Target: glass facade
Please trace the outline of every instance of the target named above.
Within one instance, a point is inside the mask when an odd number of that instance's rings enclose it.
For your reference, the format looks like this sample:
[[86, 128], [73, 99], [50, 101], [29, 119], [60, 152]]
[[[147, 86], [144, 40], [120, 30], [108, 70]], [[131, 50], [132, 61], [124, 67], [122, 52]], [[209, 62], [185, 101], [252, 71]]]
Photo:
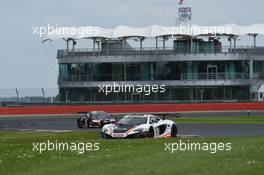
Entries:
[[262, 61], [254, 61], [253, 66], [253, 71], [254, 75], [253, 78], [256, 79], [264, 79], [264, 62]]
[[[247, 79], [249, 76], [249, 61], [196, 61], [190, 62], [186, 61], [184, 62], [152, 62], [144, 63], [146, 62], [138, 63], [81, 63], [63, 64], [59, 64], [59, 81], [138, 81], [169, 80], [183, 80], [226, 79]], [[264, 71], [263, 62], [259, 63], [254, 63], [254, 72], [263, 74]]]
[[[171, 43], [173, 48], [166, 48], [166, 38], [164, 38], [163, 47], [159, 47], [157, 38], [155, 48], [133, 48], [124, 40], [115, 40], [101, 43], [101, 48], [98, 44], [98, 50], [81, 49], [79, 50], [59, 50], [57, 57], [59, 61], [59, 77], [58, 82], [60, 89], [60, 96], [62, 101], [105, 102], [175, 102], [228, 101], [226, 100], [236, 101], [251, 100], [254, 93], [258, 93], [259, 86], [263, 83], [264, 75], [264, 61], [255, 61], [251, 56], [259, 53], [263, 54], [263, 49], [255, 48], [236, 48], [233, 46], [224, 47], [218, 39], [210, 37], [206, 40], [195, 38], [178, 37]], [[165, 92], [152, 93], [148, 95], [141, 93], [111, 93], [107, 95], [103, 93], [99, 93], [97, 85], [106, 82], [110, 84], [114, 82], [128, 84], [142, 84], [151, 83], [162, 84], [167, 85]], [[72, 60], [86, 61], [86, 63], [63, 63]], [[133, 57], [137, 58], [138, 62], [133, 61]], [[94, 62], [98, 58], [99, 62]], [[63, 60], [67, 57], [67, 61]], [[100, 61], [105, 60], [105, 63]], [[89, 61], [91, 57], [92, 62]]]
[[235, 100], [240, 101], [245, 101], [250, 99], [249, 86], [213, 86], [211, 87], [166, 87], [166, 91], [163, 93], [152, 93], [149, 95], [145, 95], [141, 93], [111, 93], [107, 95], [100, 93], [98, 88], [60, 88], [60, 96], [62, 97], [61, 101], [82, 102], [195, 102], [218, 101], [224, 101], [228, 100], [233, 101]]

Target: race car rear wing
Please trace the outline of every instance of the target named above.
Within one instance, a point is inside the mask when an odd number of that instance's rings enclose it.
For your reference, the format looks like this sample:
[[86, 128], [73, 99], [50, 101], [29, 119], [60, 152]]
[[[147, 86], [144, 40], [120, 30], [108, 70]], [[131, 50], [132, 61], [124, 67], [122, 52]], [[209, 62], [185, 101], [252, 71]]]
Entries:
[[90, 112], [77, 112], [77, 114], [85, 114]]
[[120, 116], [129, 115], [141, 115], [148, 114], [158, 116], [164, 120], [169, 117], [174, 118], [172, 117], [180, 118], [180, 113], [161, 113], [157, 112], [159, 113], [111, 113], [111, 115], [122, 115]]

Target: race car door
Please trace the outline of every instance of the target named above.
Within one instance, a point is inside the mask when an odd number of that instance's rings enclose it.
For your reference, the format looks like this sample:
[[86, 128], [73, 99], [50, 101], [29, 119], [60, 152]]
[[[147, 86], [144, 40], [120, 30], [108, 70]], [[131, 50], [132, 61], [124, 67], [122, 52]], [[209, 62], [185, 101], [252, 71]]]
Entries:
[[149, 123], [152, 127], [153, 125], [154, 131], [155, 136], [157, 136], [161, 135], [162, 130], [161, 130], [163, 123], [160, 121], [162, 120], [156, 117], [152, 116], [150, 118], [150, 122]]

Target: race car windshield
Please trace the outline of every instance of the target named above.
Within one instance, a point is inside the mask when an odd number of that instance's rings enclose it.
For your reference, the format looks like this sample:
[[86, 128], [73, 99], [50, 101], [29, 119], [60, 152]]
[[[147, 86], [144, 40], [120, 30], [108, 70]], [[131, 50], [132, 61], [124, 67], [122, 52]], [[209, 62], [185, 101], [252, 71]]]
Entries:
[[128, 125], [126, 124], [133, 125], [138, 125], [147, 123], [147, 118], [145, 117], [131, 116], [127, 116], [123, 118], [117, 123], [119, 124]]
[[98, 119], [104, 120], [111, 119], [111, 117], [104, 115], [100, 115], [95, 117]]

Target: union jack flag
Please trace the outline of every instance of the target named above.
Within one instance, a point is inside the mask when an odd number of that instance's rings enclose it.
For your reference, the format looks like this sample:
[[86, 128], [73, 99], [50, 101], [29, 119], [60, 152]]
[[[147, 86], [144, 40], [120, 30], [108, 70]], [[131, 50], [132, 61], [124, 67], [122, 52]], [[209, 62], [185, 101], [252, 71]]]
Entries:
[[185, 0], [179, 0], [179, 5], [183, 5], [183, 1]]

